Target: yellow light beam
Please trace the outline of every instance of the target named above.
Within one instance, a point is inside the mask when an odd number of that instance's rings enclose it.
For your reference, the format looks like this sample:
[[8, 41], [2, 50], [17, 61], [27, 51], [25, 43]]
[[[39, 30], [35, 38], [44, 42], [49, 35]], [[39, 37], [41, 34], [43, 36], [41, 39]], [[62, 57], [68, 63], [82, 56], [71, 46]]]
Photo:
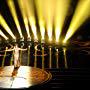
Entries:
[[20, 10], [22, 14], [25, 26], [28, 37], [29, 38], [31, 39], [30, 32], [29, 32], [28, 19], [26, 14], [26, 10], [24, 6], [24, 2], [22, 0], [18, 0], [18, 5], [19, 3]]
[[65, 19], [66, 15], [70, 5], [70, 0], [62, 0], [64, 1], [60, 0], [56, 0], [56, 7], [55, 20], [55, 36], [56, 42], [59, 42], [59, 39], [62, 29]]
[[43, 0], [35, 0], [35, 3], [37, 11], [38, 18], [40, 30], [41, 36], [41, 41], [45, 39], [45, 24], [44, 17], [43, 13], [44, 15], [43, 10]]
[[53, 25], [53, 20], [55, 12], [56, 0], [45, 0], [43, 1], [44, 5], [43, 4], [44, 8], [44, 15], [46, 22], [46, 26], [49, 39], [50, 43], [52, 41], [52, 37], [53, 27], [52, 29]]
[[81, 26], [83, 22], [89, 17], [90, 7], [90, 0], [81, 0], [79, 1], [77, 6], [73, 17], [68, 30], [67, 32], [64, 40], [63, 43], [66, 43], [68, 39], [72, 38], [71, 37], [76, 31], [80, 26], [80, 24]]
[[5, 30], [9, 33], [9, 36], [10, 34], [12, 38], [15, 39], [16, 39], [16, 38], [7, 24], [5, 20], [1, 14], [0, 15], [0, 25], [2, 25]]
[[6, 40], [8, 40], [8, 38], [1, 30], [0, 28], [0, 35]]
[[21, 38], [23, 37], [20, 26], [17, 16], [14, 3], [13, 0], [7, 0], [7, 4], [8, 4], [10, 10], [14, 20], [17, 28], [20, 35], [20, 39]]
[[31, 27], [32, 31], [34, 35], [34, 40], [38, 41], [36, 40], [38, 40], [37, 33], [36, 24], [34, 11], [33, 0], [26, 0], [28, 1], [24, 0], [23, 0], [25, 5], [26, 11], [28, 17], [29, 23]]

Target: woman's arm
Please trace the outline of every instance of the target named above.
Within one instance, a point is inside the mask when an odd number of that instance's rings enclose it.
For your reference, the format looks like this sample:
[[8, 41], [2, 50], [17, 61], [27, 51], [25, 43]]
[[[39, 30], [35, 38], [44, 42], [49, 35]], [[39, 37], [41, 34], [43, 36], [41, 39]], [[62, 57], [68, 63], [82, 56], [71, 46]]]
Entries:
[[27, 49], [28, 48], [24, 49], [19, 48], [19, 50], [26, 51]]
[[1, 51], [0, 52], [9, 51], [13, 51], [15, 49], [9, 49]]
[[15, 50], [10, 48], [9, 50], [8, 47], [5, 48], [7, 49], [0, 51], [1, 52], [10, 51]]
[[7, 49], [9, 50], [4, 50], [7, 51], [13, 51], [15, 49]]

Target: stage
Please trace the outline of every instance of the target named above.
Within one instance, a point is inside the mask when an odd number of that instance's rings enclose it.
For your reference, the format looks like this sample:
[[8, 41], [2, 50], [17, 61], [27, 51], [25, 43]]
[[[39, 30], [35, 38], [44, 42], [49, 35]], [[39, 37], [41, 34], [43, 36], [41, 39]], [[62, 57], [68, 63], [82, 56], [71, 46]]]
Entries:
[[[20, 51], [21, 59], [21, 64], [22, 66], [17, 70], [16, 71], [16, 75], [15, 77], [13, 76], [12, 78], [13, 66], [13, 52], [7, 52], [5, 58], [4, 55], [0, 57], [1, 59], [0, 64], [1, 68], [0, 69], [0, 81], [1, 79], [0, 87], [10, 88], [10, 85], [11, 87], [11, 88], [16, 87], [14, 88], [24, 88], [31, 89], [35, 88], [42, 89], [46, 89], [69, 88], [85, 88], [89, 87], [88, 82], [89, 80], [90, 82], [90, 56], [89, 51], [90, 49], [88, 44], [88, 46], [81, 46], [82, 44], [73, 44], [70, 46], [66, 47], [62, 47], [58, 48], [58, 54], [53, 47], [51, 50], [52, 51], [51, 55], [51, 59], [50, 56], [49, 49], [46, 49], [49, 47], [45, 47], [45, 52], [44, 50], [45, 55], [42, 55], [42, 50], [38, 50], [37, 56], [36, 54], [35, 56], [35, 52], [33, 48], [34, 47], [30, 47], [27, 51], [21, 52]], [[21, 84], [16, 84], [18, 80], [25, 85], [22, 86]], [[4, 52], [0, 54], [5, 54], [5, 52]], [[12, 87], [11, 85], [12, 83], [13, 81], [13, 83]], [[29, 50], [31, 51], [29, 52], [28, 50]], [[4, 57], [5, 59], [5, 60], [3, 59]], [[26, 45], [25, 48], [27, 47]], [[5, 81], [7, 80], [8, 82]], [[86, 43], [84, 44], [86, 45]], [[28, 56], [29, 54], [29, 58]], [[3, 47], [4, 49], [4, 46]], [[31, 81], [28, 81], [29, 80]]]
[[52, 78], [52, 74], [51, 76], [50, 72], [47, 72], [41, 69], [27, 66], [21, 66], [16, 70], [14, 70], [14, 66], [6, 66], [2, 68], [1, 66], [0, 71], [0, 88], [3, 89], [11, 89], [12, 88], [13, 89], [18, 88], [16, 89], [21, 89], [30, 88], [32, 86], [39, 85], [47, 82]]

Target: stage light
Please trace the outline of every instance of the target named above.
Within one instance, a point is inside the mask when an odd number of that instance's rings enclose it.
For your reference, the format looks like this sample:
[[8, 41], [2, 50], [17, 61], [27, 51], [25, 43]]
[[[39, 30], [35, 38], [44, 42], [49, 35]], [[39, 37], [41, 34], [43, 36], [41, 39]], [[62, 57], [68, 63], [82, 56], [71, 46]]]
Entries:
[[28, 36], [27, 41], [28, 46], [32, 46], [31, 37], [30, 39]]
[[44, 44], [45, 44], [45, 40], [41, 40], [41, 43]]
[[16, 38], [10, 29], [2, 15], [0, 13], [0, 25], [2, 25], [5, 30], [10, 34], [13, 39], [17, 39]]
[[21, 14], [22, 12], [23, 19], [25, 26], [28, 37], [29, 38], [31, 38], [30, 35], [28, 23], [28, 19], [26, 13], [26, 8], [22, 6], [24, 6], [24, 2], [22, 0], [18, 0], [18, 3], [20, 8]]
[[6, 40], [8, 40], [8, 38], [1, 30], [0, 28], [0, 35]]
[[37, 11], [38, 18], [40, 30], [41, 36], [41, 42], [43, 40], [44, 42], [45, 36], [45, 23], [44, 19], [43, 6], [43, 1], [41, 0], [35, 0], [35, 3]]
[[34, 39], [34, 43], [37, 43], [38, 45], [38, 40], [36, 39]]
[[31, 38], [29, 37], [27, 37], [27, 41], [31, 41]]
[[8, 4], [10, 10], [14, 20], [17, 28], [20, 35], [20, 39], [21, 38], [23, 37], [19, 23], [18, 19], [15, 8], [14, 1], [12, 0], [7, 0], [7, 4]]
[[62, 31], [63, 23], [64, 25], [65, 18], [67, 14], [67, 12], [69, 8], [70, 4], [70, 0], [62, 0], [64, 1], [60, 0], [56, 0], [56, 6], [55, 19], [55, 23], [54, 21], [55, 27], [55, 36], [56, 42], [57, 44], [59, 42], [59, 38]]
[[89, 16], [90, 12], [89, 14], [90, 10], [90, 0], [81, 0], [79, 1], [77, 6], [73, 17], [70, 24], [69, 28], [67, 32], [64, 40], [63, 39], [63, 43], [66, 43], [68, 39], [72, 38], [71, 37], [82, 24]]
[[33, 0], [26, 0], [28, 1], [24, 0], [23, 0], [25, 5], [26, 11], [28, 17], [29, 23], [31, 27], [32, 33], [33, 31], [34, 39], [34, 40], [38, 40], [37, 33], [36, 24], [34, 11]]
[[22, 37], [21, 39], [20, 37], [20, 42], [24, 42], [24, 37]]
[[14, 44], [18, 41], [16, 39], [12, 39], [11, 43], [12, 42]]

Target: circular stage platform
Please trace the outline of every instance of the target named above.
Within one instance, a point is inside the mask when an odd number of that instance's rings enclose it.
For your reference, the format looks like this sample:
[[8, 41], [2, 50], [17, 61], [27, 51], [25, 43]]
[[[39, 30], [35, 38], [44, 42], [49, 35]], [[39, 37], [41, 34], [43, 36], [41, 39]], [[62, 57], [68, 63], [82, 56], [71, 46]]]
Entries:
[[7, 88], [5, 89], [9, 88], [13, 88], [11, 89], [16, 88], [28, 88], [32, 86], [44, 83], [50, 80], [52, 76], [52, 75], [44, 70], [37, 68], [26, 66], [20, 66], [19, 69], [14, 69], [14, 66], [6, 66], [2, 68], [0, 66], [0, 88]]

